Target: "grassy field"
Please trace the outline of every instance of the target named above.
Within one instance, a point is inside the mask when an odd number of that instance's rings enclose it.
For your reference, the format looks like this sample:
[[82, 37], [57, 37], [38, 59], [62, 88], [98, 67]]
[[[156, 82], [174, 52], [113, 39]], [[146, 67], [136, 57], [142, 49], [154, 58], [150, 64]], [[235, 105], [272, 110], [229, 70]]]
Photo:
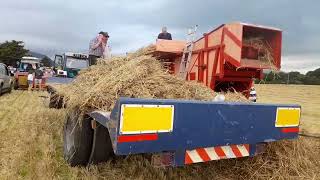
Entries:
[[[226, 160], [194, 165], [182, 168], [169, 168], [165, 169], [151, 167], [150, 162], [141, 156], [120, 157], [113, 162], [104, 163], [98, 166], [92, 166], [85, 168], [71, 168], [63, 161], [62, 146], [62, 129], [65, 112], [61, 110], [49, 109], [45, 106], [47, 93], [41, 92], [13, 91], [13, 93], [0, 96], [0, 179], [250, 179], [254, 179], [259, 178], [264, 179], [268, 179], [272, 177], [276, 179], [281, 179], [285, 173], [297, 179], [315, 179], [320, 176], [320, 165], [309, 157], [304, 157], [302, 152], [296, 153], [289, 152], [295, 148], [301, 146], [294, 142], [291, 149], [283, 148], [283, 152], [268, 152], [274, 154], [274, 157], [265, 156], [236, 160]], [[260, 102], [287, 103], [297, 103], [302, 105], [303, 109], [302, 120], [304, 130], [316, 135], [320, 130], [320, 86], [291, 86], [269, 85], [257, 85], [257, 89]], [[270, 169], [270, 162], [277, 161], [278, 158], [283, 157], [283, 153], [287, 153], [289, 157], [297, 157], [297, 161], [289, 158], [285, 161], [288, 165], [284, 164], [281, 160], [276, 166]], [[312, 139], [299, 139], [309, 146], [320, 149], [320, 141]], [[305, 171], [297, 171], [291, 165], [296, 166], [299, 159], [298, 165], [305, 168]], [[319, 171], [308, 171], [309, 167], [319, 169]], [[318, 151], [310, 152], [312, 156], [316, 156]], [[271, 174], [267, 177], [263, 174]], [[265, 169], [269, 171], [265, 173]]]
[[301, 120], [302, 130], [307, 133], [320, 135], [320, 86], [286, 85], [256, 85], [258, 96], [258, 102], [269, 103], [294, 104], [298, 104], [302, 106], [302, 111]]

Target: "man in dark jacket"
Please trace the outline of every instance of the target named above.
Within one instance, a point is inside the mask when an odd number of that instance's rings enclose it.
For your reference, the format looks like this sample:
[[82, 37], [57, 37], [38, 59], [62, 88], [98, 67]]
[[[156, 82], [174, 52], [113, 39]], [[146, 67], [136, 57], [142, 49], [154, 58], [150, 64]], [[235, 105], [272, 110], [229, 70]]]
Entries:
[[158, 39], [172, 40], [172, 38], [171, 34], [167, 32], [167, 27], [163, 27], [162, 30], [162, 32], [158, 35]]
[[38, 86], [41, 91], [42, 88], [42, 84], [41, 86], [44, 74], [43, 71], [38, 68], [37, 68], [34, 73], [35, 78], [33, 79], [35, 79], [35, 83], [34, 83], [36, 87]]

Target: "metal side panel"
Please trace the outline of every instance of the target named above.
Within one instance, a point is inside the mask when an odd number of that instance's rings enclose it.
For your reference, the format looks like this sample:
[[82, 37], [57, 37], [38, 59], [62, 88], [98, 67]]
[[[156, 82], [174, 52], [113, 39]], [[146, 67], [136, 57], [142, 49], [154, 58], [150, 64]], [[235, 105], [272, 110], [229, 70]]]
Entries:
[[199, 148], [203, 148], [223, 146], [253, 144], [276, 141], [284, 139], [293, 139], [298, 137], [300, 113], [300, 105], [257, 104], [218, 102], [192, 101], [178, 100], [144, 99], [124, 98], [120, 98], [111, 114], [112, 127], [107, 124], [108, 130], [112, 129], [112, 139], [115, 149], [116, 155], [124, 155], [142, 153], [151, 153], [169, 151], [175, 152], [180, 151], [184, 152], [188, 150], [192, 151]]
[[113, 148], [114, 152], [116, 151], [117, 147], [117, 140], [116, 142], [117, 135], [117, 131], [118, 123], [117, 118], [114, 118], [115, 114], [117, 114], [117, 108], [114, 109], [113, 112], [108, 112], [96, 110], [89, 113], [87, 114], [99, 123], [107, 128], [109, 133]]
[[73, 78], [71, 78], [57, 77], [51, 77], [47, 79], [47, 84], [68, 84], [73, 83], [71, 82], [75, 79]]

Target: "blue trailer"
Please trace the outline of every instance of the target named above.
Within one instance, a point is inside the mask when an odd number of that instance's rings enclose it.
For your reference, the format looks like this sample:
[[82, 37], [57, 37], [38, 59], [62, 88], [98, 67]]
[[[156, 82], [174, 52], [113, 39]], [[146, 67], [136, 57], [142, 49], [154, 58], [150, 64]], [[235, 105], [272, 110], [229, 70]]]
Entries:
[[111, 158], [115, 155], [148, 154], [153, 154], [153, 164], [161, 166], [182, 166], [190, 164], [222, 159], [251, 157], [261, 152], [266, 143], [288, 139], [294, 139], [298, 138], [301, 107], [297, 105], [265, 104], [249, 103], [221, 102], [196, 101], [159, 99], [120, 98], [111, 112], [106, 112], [95, 110], [80, 117], [78, 112], [68, 116], [64, 129], [64, 153], [66, 161], [72, 166], [103, 162]]
[[[301, 107], [297, 105], [266, 104], [225, 102], [149, 99], [122, 98], [117, 101], [112, 112], [104, 112], [97, 110], [93, 110], [84, 114], [76, 109], [68, 115], [64, 128], [64, 157], [71, 166], [84, 165], [106, 161], [110, 159], [115, 155], [152, 154], [154, 164], [161, 166], [182, 166], [190, 164], [222, 159], [251, 157], [261, 152], [267, 143], [288, 139], [294, 139], [298, 137]], [[277, 29], [241, 23], [234, 23], [221, 26], [209, 33], [205, 33], [203, 38], [185, 44], [184, 49], [179, 47], [179, 51], [171, 45], [173, 41], [157, 41], [157, 54], [170, 61], [165, 63], [170, 64], [169, 70], [177, 75], [182, 74], [187, 75], [186, 80], [201, 82], [215, 91], [227, 91], [233, 89], [250, 97], [249, 91], [253, 84], [253, 78], [262, 78], [263, 69], [273, 67], [271, 63], [266, 66], [263, 62], [259, 60], [259, 55], [263, 55], [261, 50], [242, 43], [245, 38], [252, 38], [263, 37], [267, 44], [274, 46], [273, 51], [269, 53], [274, 55], [273, 64], [275, 68], [280, 68], [281, 58], [281, 31]]]

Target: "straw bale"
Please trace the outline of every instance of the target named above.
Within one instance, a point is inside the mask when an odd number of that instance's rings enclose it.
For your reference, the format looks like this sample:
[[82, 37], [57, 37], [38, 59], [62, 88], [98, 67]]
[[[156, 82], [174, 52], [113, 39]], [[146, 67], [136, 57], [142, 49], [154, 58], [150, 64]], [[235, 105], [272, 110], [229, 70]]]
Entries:
[[267, 63], [270, 66], [271, 70], [276, 71], [277, 69], [274, 64], [273, 50], [271, 46], [268, 41], [265, 40], [264, 37], [248, 37], [243, 40], [243, 44], [249, 46], [251, 46], [258, 50], [258, 59], [259, 61]]
[[[92, 66], [88, 69], [81, 72], [74, 82], [68, 86], [63, 88], [64, 94], [68, 102], [68, 109], [78, 109], [82, 112], [87, 112], [93, 109], [108, 111], [112, 110], [114, 104], [119, 97], [147, 98], [170, 99], [203, 100], [213, 100], [216, 94], [209, 88], [200, 83], [187, 81], [179, 78], [168, 73], [159, 60], [151, 55], [154, 50], [154, 46], [148, 46], [150, 47], [140, 49], [136, 52], [123, 57], [113, 57], [107, 60], [101, 59], [99, 60], [98, 65]], [[229, 95], [231, 96], [226, 95], [226, 101], [248, 101], [244, 98], [239, 98], [240, 95], [235, 96]]]

